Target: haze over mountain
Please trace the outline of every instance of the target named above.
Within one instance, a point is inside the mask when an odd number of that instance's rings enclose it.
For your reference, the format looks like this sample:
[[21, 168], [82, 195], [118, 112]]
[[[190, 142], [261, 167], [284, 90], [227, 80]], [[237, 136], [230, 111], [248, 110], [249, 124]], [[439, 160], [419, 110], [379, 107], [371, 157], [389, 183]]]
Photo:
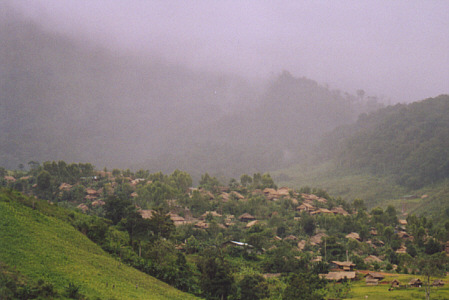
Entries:
[[[273, 27], [266, 25], [256, 29], [260, 17], [269, 14], [274, 25], [285, 8], [259, 6], [247, 21], [253, 28], [254, 36], [233, 16], [228, 32], [220, 27], [231, 17], [225, 7], [206, 7], [201, 10], [200, 20], [194, 21], [198, 6], [187, 9], [185, 15], [180, 14], [183, 7], [154, 3], [131, 2], [124, 6], [114, 2], [91, 2], [83, 8], [72, 1], [10, 1], [2, 4], [0, 36], [2, 43], [0, 50], [1, 72], [0, 119], [0, 164], [12, 169], [31, 160], [46, 160], [89, 161], [98, 166], [144, 168], [169, 172], [176, 168], [187, 170], [196, 175], [208, 171], [229, 176], [237, 176], [244, 172], [263, 171], [304, 160], [312, 147], [324, 134], [337, 126], [355, 121], [359, 113], [378, 109], [378, 98], [369, 92], [377, 89], [375, 84], [364, 93], [360, 73], [351, 90], [361, 89], [357, 97], [306, 78], [301, 74], [312, 74], [326, 82], [348, 81], [343, 72], [332, 80], [315, 71], [323, 68], [319, 63], [313, 67], [299, 67], [302, 63], [286, 63], [307, 56], [308, 50], [294, 55], [290, 44], [297, 45], [296, 32], [284, 33], [267, 48], [266, 32], [272, 39], [284, 28], [293, 28], [284, 23]], [[440, 51], [447, 48], [447, 37], [441, 36], [441, 47], [431, 47], [430, 56], [443, 58], [438, 63], [438, 79], [433, 80], [432, 91], [441, 90], [441, 82], [448, 77], [447, 56], [441, 56]], [[275, 57], [286, 57], [284, 63], [261, 54], [277, 48]], [[243, 46], [232, 49], [226, 46], [227, 41], [231, 44], [241, 41]], [[206, 12], [216, 16], [224, 12], [214, 23]], [[316, 7], [303, 7], [304, 11], [315, 12]], [[435, 26], [441, 25], [441, 19], [435, 15]], [[243, 11], [248, 12], [255, 6], [248, 4]], [[328, 16], [330, 8], [320, 7]], [[261, 44], [248, 46], [259, 38]], [[170, 15], [170, 22], [162, 19], [166, 14]], [[225, 39], [235, 33], [236, 39]], [[274, 71], [269, 79], [264, 75]], [[323, 55], [322, 62], [330, 59]], [[287, 44], [286, 37], [293, 37]], [[336, 75], [335, 69], [328, 74]]]

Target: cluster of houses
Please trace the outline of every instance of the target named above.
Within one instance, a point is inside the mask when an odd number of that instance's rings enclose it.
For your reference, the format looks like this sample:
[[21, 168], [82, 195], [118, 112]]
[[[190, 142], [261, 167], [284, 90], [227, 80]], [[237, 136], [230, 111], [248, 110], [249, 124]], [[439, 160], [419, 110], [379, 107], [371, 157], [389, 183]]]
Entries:
[[[287, 187], [282, 187], [278, 189], [268, 188], [261, 190], [257, 189], [252, 191], [252, 195], [260, 195], [271, 201], [276, 201], [282, 199], [289, 199], [296, 207], [296, 212], [312, 215], [322, 214], [346, 216], [353, 212], [348, 212], [341, 206], [336, 206], [329, 209], [325, 208], [328, 200], [313, 194], [299, 193]], [[176, 200], [167, 200], [170, 210], [169, 215], [175, 226], [191, 224], [197, 229], [202, 230], [209, 228], [211, 219], [220, 220], [216, 224], [223, 229], [227, 228], [239, 222], [247, 229], [261, 222], [255, 216], [245, 213], [237, 217], [233, 215], [223, 215], [216, 211], [208, 211], [195, 219], [188, 209], [179, 205]], [[113, 193], [118, 184], [114, 179], [111, 172], [98, 171], [91, 181], [95, 181], [99, 178], [107, 178], [108, 182], [104, 187], [97, 190], [91, 187], [85, 189], [84, 203], [79, 204], [78, 208], [84, 212], [92, 208], [105, 205], [104, 197]], [[319, 275], [323, 278], [337, 282], [356, 279], [357, 275], [354, 270], [355, 264], [349, 261], [332, 261], [330, 273]], [[215, 195], [209, 191], [199, 188], [190, 188], [188, 192], [191, 196], [197, 190], [202, 196], [209, 200], [214, 200], [218, 199], [224, 203], [232, 200], [247, 201], [247, 197], [236, 191], [231, 191], [229, 187], [220, 187], [219, 192]], [[307, 240], [300, 240], [295, 236], [291, 235], [283, 238], [283, 240], [295, 241], [299, 250], [304, 250], [307, 245], [315, 246], [323, 243], [327, 236], [323, 231], [319, 231]], [[405, 241], [409, 240], [413, 241], [413, 237], [408, 234], [406, 230], [407, 220], [399, 220], [399, 224], [396, 228], [396, 233], [405, 243], [395, 252], [399, 253], [406, 253]], [[383, 282], [384, 277], [381, 273], [369, 272], [364, 274], [367, 285], [376, 285]], [[137, 185], [142, 182], [151, 183], [145, 179], [125, 177], [121, 180], [126, 180], [134, 190], [129, 197], [139, 197], [135, 190]], [[370, 255], [363, 260], [368, 265], [379, 264], [383, 262], [378, 256]], [[227, 241], [223, 246], [244, 247], [251, 250], [251, 245], [237, 241]], [[60, 194], [71, 191], [75, 186], [63, 182], [59, 187]], [[364, 242], [375, 248], [383, 246], [383, 241], [373, 238]], [[153, 210], [139, 209], [142, 218], [150, 218], [155, 214]], [[347, 239], [362, 241], [358, 232], [352, 232], [346, 235]], [[421, 286], [422, 282], [418, 279], [414, 279], [407, 284], [412, 287]], [[395, 279], [391, 284], [392, 288], [404, 287]], [[15, 178], [11, 176], [4, 176], [6, 182], [15, 182]], [[374, 238], [377, 234], [376, 229], [372, 228], [369, 233]], [[445, 284], [441, 281], [434, 281], [433, 286], [440, 286]], [[322, 257], [318, 256], [312, 261], [321, 261]], [[449, 241], [446, 245], [446, 250], [449, 255]], [[282, 238], [275, 236], [274, 240], [282, 240]]]

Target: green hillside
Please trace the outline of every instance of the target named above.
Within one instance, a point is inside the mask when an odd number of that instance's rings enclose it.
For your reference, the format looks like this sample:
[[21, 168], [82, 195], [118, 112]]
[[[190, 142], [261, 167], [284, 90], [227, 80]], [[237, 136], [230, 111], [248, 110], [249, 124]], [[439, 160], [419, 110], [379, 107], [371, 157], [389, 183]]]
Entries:
[[361, 115], [356, 124], [337, 129], [323, 140], [320, 150], [322, 155], [338, 163], [339, 167], [351, 170], [362, 170], [371, 174], [383, 176], [391, 176], [397, 184], [413, 189], [421, 188], [426, 185], [437, 183], [449, 177], [449, 95], [440, 95], [440, 96], [413, 103], [406, 105], [400, 104], [382, 109], [369, 115]]
[[361, 197], [369, 207], [393, 205], [399, 211], [430, 216], [437, 222], [444, 222], [449, 214], [449, 191], [449, 129], [449, 95], [443, 95], [410, 104], [400, 104], [384, 108], [368, 115], [362, 115], [355, 124], [341, 127], [328, 134], [321, 142], [315, 157], [306, 165], [296, 165], [272, 173], [279, 184], [295, 187], [312, 186], [324, 189], [334, 196], [339, 196], [349, 200]]
[[[59, 296], [63, 297], [69, 285], [80, 287], [80, 293], [90, 299], [195, 299], [195, 297], [181, 292], [164, 283], [119, 262], [111, 257], [85, 236], [63, 221], [54, 217], [50, 217], [43, 214], [37, 209], [33, 209], [20, 203], [21, 194], [2, 191], [0, 195], [0, 262], [12, 268], [31, 282], [45, 281], [53, 285]], [[37, 203], [37, 205], [49, 210], [50, 214], [60, 213], [61, 208], [53, 208], [45, 203]]]

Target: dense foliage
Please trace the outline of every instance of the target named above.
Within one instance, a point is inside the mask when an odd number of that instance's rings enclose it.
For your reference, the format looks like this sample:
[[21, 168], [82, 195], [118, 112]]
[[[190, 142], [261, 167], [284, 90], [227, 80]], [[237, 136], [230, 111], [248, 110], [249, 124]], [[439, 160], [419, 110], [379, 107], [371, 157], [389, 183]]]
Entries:
[[356, 124], [337, 129], [325, 139], [321, 148], [323, 153], [336, 160], [339, 165], [347, 168], [364, 170], [375, 174], [392, 175], [399, 184], [412, 188], [419, 188], [425, 185], [438, 182], [449, 177], [449, 95], [440, 96], [409, 104], [399, 104], [382, 109], [368, 115], [362, 114]]

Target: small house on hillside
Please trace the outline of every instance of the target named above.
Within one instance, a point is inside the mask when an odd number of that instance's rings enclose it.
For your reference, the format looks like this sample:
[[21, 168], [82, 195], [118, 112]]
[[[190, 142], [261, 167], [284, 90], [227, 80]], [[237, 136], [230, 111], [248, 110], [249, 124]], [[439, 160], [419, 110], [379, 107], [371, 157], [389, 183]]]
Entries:
[[323, 240], [323, 238], [327, 237], [328, 236], [324, 233], [319, 233], [315, 235], [310, 238], [310, 244], [313, 245], [321, 244]]
[[331, 211], [325, 208], [320, 208], [314, 211], [310, 212], [311, 215], [320, 214], [330, 214], [328, 215], [334, 214]]
[[386, 277], [380, 273], [373, 272], [369, 272], [365, 277], [365, 278], [369, 278], [376, 279], [380, 281], [384, 279]]
[[309, 212], [315, 211], [317, 209], [314, 206], [308, 203], [305, 202], [303, 203], [297, 207], [296, 206], [296, 210], [302, 212], [302, 211]]
[[304, 250], [304, 249], [306, 245], [306, 241], [304, 240], [302, 240], [298, 242], [297, 245], [297, 246], [300, 251]]
[[355, 266], [356, 266], [353, 262], [349, 261], [343, 261], [345, 262], [337, 261], [332, 261], [330, 265], [331, 268], [334, 269], [341, 269], [345, 271], [352, 271]]
[[15, 182], [16, 180], [14, 177], [10, 176], [4, 176], [4, 179], [9, 182]]
[[170, 213], [170, 218], [173, 222], [175, 226], [177, 226], [181, 225], [186, 224], [186, 220], [182, 217], [174, 213]]
[[408, 284], [413, 287], [422, 287], [422, 283], [423, 284], [421, 280], [419, 278], [415, 278], [411, 280]]
[[348, 239], [351, 239], [359, 241], [361, 241], [360, 235], [359, 234], [355, 232], [351, 232], [350, 234], [346, 235], [347, 240]]
[[437, 287], [439, 287], [444, 286], [444, 282], [442, 280], [438, 279], [437, 279], [433, 281], [432, 286]]
[[319, 276], [324, 279], [338, 282], [344, 280], [345, 278], [349, 280], [354, 280], [356, 277], [356, 272], [343, 272], [339, 271], [341, 272], [330, 272], [327, 274], [320, 274]]
[[243, 200], [245, 197], [243, 195], [236, 191], [232, 191], [231, 194], [233, 196], [240, 200]]
[[70, 191], [73, 186], [67, 183], [63, 183], [59, 186], [59, 190], [62, 191]]
[[207, 211], [202, 215], [201, 215], [199, 219], [202, 220], [207, 219], [205, 218], [209, 215], [213, 217], [221, 217], [223, 216], [215, 211]]
[[151, 219], [153, 215], [156, 212], [153, 210], [139, 210], [139, 212], [141, 215], [143, 219]]
[[404, 246], [402, 246], [394, 252], [398, 253], [396, 254], [404, 254], [408, 252], [406, 252], [407, 248]]
[[247, 222], [252, 221], [257, 219], [255, 217], [248, 213], [245, 213], [238, 217], [239, 220], [243, 222]]
[[372, 255], [370, 255], [364, 259], [364, 263], [367, 264], [371, 264], [376, 262], [381, 264], [382, 260], [376, 256]]
[[377, 285], [378, 285], [379, 281], [380, 280], [370, 277], [366, 277], [365, 279], [366, 285], [372, 286]]
[[258, 220], [255, 220], [248, 222], [245, 227], [245, 228], [249, 228], [257, 224], [258, 224]]
[[253, 248], [253, 246], [247, 243], [236, 241], [229, 240], [231, 241], [227, 241], [221, 244], [221, 247], [233, 246], [243, 248]]
[[201, 221], [197, 223], [194, 226], [197, 228], [201, 229], [205, 229], [209, 228], [209, 224], [203, 221]]
[[391, 283], [391, 287], [394, 288], [399, 288], [400, 286], [400, 281], [396, 279], [394, 279]]
[[335, 207], [331, 209], [331, 212], [335, 214], [336, 215], [341, 215], [346, 216], [350, 214], [344, 209], [340, 206], [336, 207]]
[[98, 196], [98, 191], [91, 188], [87, 188], [86, 191], [87, 194], [91, 196]]

